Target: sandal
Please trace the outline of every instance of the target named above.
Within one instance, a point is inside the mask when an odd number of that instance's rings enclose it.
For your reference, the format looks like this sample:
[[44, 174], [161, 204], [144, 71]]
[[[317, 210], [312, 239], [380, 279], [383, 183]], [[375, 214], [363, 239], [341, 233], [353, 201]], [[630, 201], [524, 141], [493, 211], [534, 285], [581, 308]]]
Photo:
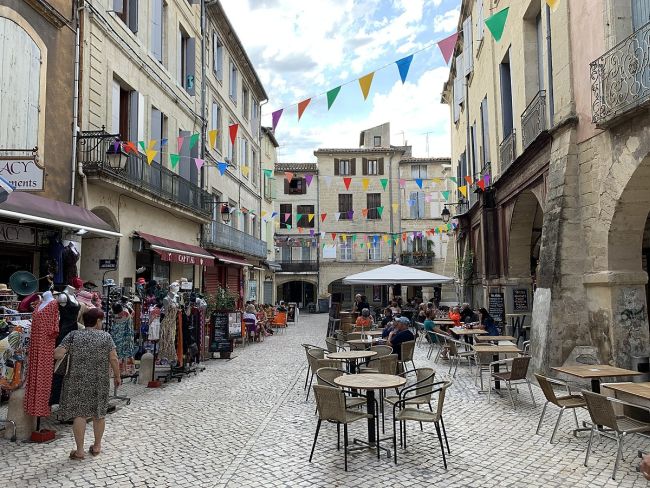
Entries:
[[89, 448], [89, 453], [94, 457], [98, 456], [101, 452], [101, 450], [99, 450], [95, 451], [94, 445], [91, 445]]
[[74, 451], [71, 451], [69, 457], [71, 460], [75, 460], [80, 461], [85, 459], [85, 456], [83, 455], [79, 455], [76, 450], [72, 450]]

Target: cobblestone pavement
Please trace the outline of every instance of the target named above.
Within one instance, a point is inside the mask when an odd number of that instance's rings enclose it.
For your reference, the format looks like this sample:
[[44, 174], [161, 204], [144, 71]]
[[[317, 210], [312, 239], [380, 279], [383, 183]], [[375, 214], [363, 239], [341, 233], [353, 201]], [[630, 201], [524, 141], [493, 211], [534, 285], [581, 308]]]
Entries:
[[[636, 469], [638, 448], [648, 448], [650, 444], [637, 436], [630, 439], [615, 482], [610, 477], [614, 461], [615, 441], [604, 439], [596, 443], [588, 469], [583, 466], [588, 434], [571, 435], [572, 415], [565, 415], [555, 446], [548, 443], [557, 410], [550, 408], [540, 436], [534, 435], [543, 400], [540, 388], [533, 387], [538, 406], [532, 406], [528, 393], [522, 389], [516, 412], [507, 399], [498, 397], [488, 404], [484, 395], [479, 395], [466, 365], [461, 367], [445, 401], [445, 422], [451, 447], [448, 470], [444, 471], [434, 428], [426, 424], [423, 432], [409, 423], [409, 449], [399, 450], [397, 467], [384, 454], [380, 461], [369, 450], [351, 454], [348, 473], [343, 470], [343, 451], [336, 451], [336, 428], [324, 423], [312, 463], [307, 462], [316, 424], [313, 398], [305, 403], [304, 381], [307, 365], [302, 343], [324, 344], [326, 315], [302, 315], [299, 324], [260, 343], [237, 349], [232, 361], [211, 361], [204, 372], [154, 391], [135, 385], [126, 385], [133, 402], [108, 417], [102, 455], [79, 462], [66, 459], [74, 444], [70, 427], [58, 426], [57, 440], [47, 444], [13, 443], [0, 439], [0, 487], [49, 487], [103, 486], [120, 487], [337, 487], [417, 487], [434, 485], [452, 487], [542, 487], [648, 486]], [[433, 365], [426, 358], [426, 346], [416, 347], [415, 366]], [[366, 426], [363, 421], [351, 425], [350, 436], [364, 438]], [[446, 378], [446, 363], [437, 367], [437, 379]], [[92, 443], [92, 431], [88, 428], [86, 444]], [[578, 413], [581, 420], [587, 420], [586, 412]]]

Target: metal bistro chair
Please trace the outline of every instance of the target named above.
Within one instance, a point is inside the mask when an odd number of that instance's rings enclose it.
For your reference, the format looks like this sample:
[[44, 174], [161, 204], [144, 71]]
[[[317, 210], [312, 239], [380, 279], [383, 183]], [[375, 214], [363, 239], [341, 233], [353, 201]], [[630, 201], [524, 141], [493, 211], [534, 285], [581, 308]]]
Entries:
[[417, 345], [421, 345], [422, 341], [425, 336], [425, 332], [424, 325], [422, 322], [415, 321], [414, 324], [416, 341]]
[[[625, 436], [629, 434], [650, 432], [650, 423], [642, 422], [624, 415], [618, 415], [614, 409], [613, 404], [617, 404], [636, 408], [650, 413], [650, 409], [618, 400], [614, 398], [609, 398], [603, 395], [589, 391], [583, 390], [582, 393], [586, 401], [587, 407], [591, 417], [592, 423], [591, 432], [584, 464], [586, 467], [590, 455], [593, 438], [595, 434], [615, 439], [617, 443], [617, 454], [611, 479], [615, 480], [616, 474], [623, 451]], [[599, 430], [599, 424], [612, 430]]]
[[449, 375], [454, 368], [453, 377], [455, 377], [461, 360], [466, 358], [470, 367], [471, 366], [471, 362], [474, 358], [475, 352], [472, 350], [468, 350], [469, 344], [455, 339], [451, 337], [446, 337], [446, 348], [447, 346], [450, 365], [448, 373]]
[[[428, 405], [430, 411], [434, 411], [431, 404], [431, 398], [433, 390], [433, 385], [436, 371], [431, 368], [421, 368], [402, 374], [405, 376], [410, 373], [415, 373], [415, 382], [404, 386], [401, 391], [398, 389], [398, 395], [391, 395], [384, 397], [385, 401], [391, 405], [395, 405], [401, 398], [402, 394], [405, 390], [412, 391], [414, 386], [418, 386], [415, 392], [416, 397], [409, 400], [405, 403], [409, 406], [416, 406], [417, 409], [422, 405]], [[421, 430], [424, 428], [420, 422], [420, 424]], [[420, 394], [424, 394], [428, 394], [423, 396]]]
[[406, 371], [406, 363], [410, 362], [413, 368], [416, 369], [413, 359], [416, 342], [415, 340], [411, 340], [413, 341], [408, 341], [401, 343], [400, 348], [401, 346], [401, 353], [399, 362], [402, 365], [403, 371]]
[[[563, 414], [566, 409], [573, 410], [576, 428], [580, 428], [577, 417], [576, 409], [586, 407], [585, 399], [580, 395], [576, 395], [572, 394], [569, 384], [558, 380], [535, 374], [536, 379], [546, 398], [546, 402], [543, 408], [536, 431], [538, 435], [542, 424], [548, 404], [550, 403], [560, 408], [560, 411], [557, 418], [550, 441], [551, 445], [555, 437]], [[567, 388], [567, 395], [557, 396], [553, 388], [553, 384]]]
[[[396, 424], [400, 421], [400, 446], [406, 449], [406, 421], [429, 422], [434, 423], [439, 441], [445, 469], [447, 469], [447, 464], [443, 442], [443, 434], [448, 453], [450, 453], [450, 449], [442, 415], [446, 391], [452, 383], [451, 381], [433, 383], [431, 392], [418, 393], [420, 387], [416, 384], [402, 390], [400, 394], [400, 399], [393, 405], [393, 437], [394, 459], [395, 464], [397, 464], [397, 441]], [[408, 402], [415, 400], [419, 397], [424, 397], [429, 396], [438, 392], [437, 407], [435, 411], [430, 411], [422, 410], [408, 406]]]
[[335, 360], [324, 359], [326, 351], [320, 348], [307, 349], [307, 359], [311, 370], [311, 374], [309, 384], [307, 391], [306, 401], [308, 401], [311, 388], [314, 376], [319, 369], [325, 367], [329, 367], [336, 368], [340, 366], [340, 362]]
[[[309, 460], [311, 462], [321, 426], [323, 420], [337, 424], [337, 449], [340, 449], [340, 427], [343, 423], [344, 431], [344, 461], [345, 471], [347, 471], [348, 447], [348, 424], [359, 420], [372, 419], [376, 422], [376, 447], [378, 460], [380, 456], [379, 442], [380, 442], [376, 400], [373, 413], [366, 413], [347, 409], [346, 404], [346, 395], [342, 389], [336, 387], [317, 385], [313, 386], [316, 402], [318, 415], [319, 417]], [[358, 394], [360, 398], [366, 396]]]
[[[362, 373], [378, 374], [397, 375], [398, 359], [396, 354], [391, 354], [380, 358], [373, 357], [366, 368], [361, 370]], [[384, 404], [385, 390], [379, 390], [379, 405], [382, 417], [382, 432], [385, 432], [384, 411]]]
[[332, 337], [327, 337], [325, 340], [328, 352], [333, 353], [337, 352], [339, 349], [336, 339]]
[[[305, 353], [310, 349], [314, 348], [317, 349], [322, 349], [321, 347], [305, 343], [300, 345], [305, 349]], [[308, 361], [308, 365], [305, 382], [304, 389], [306, 389], [309, 381], [311, 369], [309, 362]]]
[[510, 365], [510, 370], [495, 372], [491, 372], [490, 378], [490, 382], [488, 390], [488, 404], [490, 401], [492, 388], [491, 385], [492, 381], [503, 381], [506, 383], [509, 395], [513, 408], [516, 409], [515, 403], [512, 393], [512, 385], [525, 383], [528, 387], [534, 407], [536, 406], [535, 399], [533, 394], [531, 385], [527, 377], [528, 368], [531, 358], [530, 356], [521, 356], [513, 358], [497, 361], [490, 363], [490, 369], [498, 365], [506, 366]]
[[244, 318], [243, 321], [245, 325], [246, 331], [246, 343], [254, 342], [256, 337], [258, 336], [258, 328], [255, 319], [250, 318]]
[[[318, 385], [329, 386], [341, 389], [343, 389], [334, 382], [335, 379], [348, 373], [346, 371], [335, 368], [325, 367], [319, 369], [316, 373], [317, 383]], [[366, 400], [357, 396], [350, 397], [346, 396], [346, 408], [354, 408], [366, 404]]]

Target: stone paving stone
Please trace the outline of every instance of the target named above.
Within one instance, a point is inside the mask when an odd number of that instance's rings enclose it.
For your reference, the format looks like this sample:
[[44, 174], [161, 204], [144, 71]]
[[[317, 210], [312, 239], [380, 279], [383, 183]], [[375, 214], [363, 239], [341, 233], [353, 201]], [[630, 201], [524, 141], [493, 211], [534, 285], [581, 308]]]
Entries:
[[[0, 487], [62, 487], [71, 486], [232, 488], [247, 487], [415, 487], [435, 485], [451, 487], [627, 487], [648, 486], [644, 478], [636, 472], [638, 448], [650, 449], [650, 442], [638, 437], [629, 438], [617, 481], [611, 481], [616, 443], [604, 438], [595, 444], [588, 468], [582, 466], [589, 433], [572, 436], [573, 417], [565, 414], [554, 446], [548, 443], [557, 411], [550, 406], [539, 437], [535, 431], [543, 403], [541, 389], [533, 387], [537, 405], [533, 406], [525, 386], [517, 396], [517, 410], [513, 410], [509, 400], [495, 395], [489, 405], [474, 383], [474, 379], [466, 365], [461, 365], [446, 398], [444, 419], [452, 452], [448, 457], [449, 470], [444, 470], [434, 427], [426, 424], [422, 433], [417, 424], [407, 424], [408, 449], [399, 449], [397, 467], [384, 453], [379, 461], [370, 450], [350, 454], [348, 473], [343, 470], [343, 452], [336, 450], [336, 426], [323, 424], [312, 463], [307, 462], [316, 424], [314, 400], [305, 401], [306, 358], [302, 343], [324, 344], [327, 316], [306, 314], [283, 334], [270, 337], [264, 342], [237, 349], [231, 361], [208, 361], [206, 371], [153, 391], [128, 382], [120, 392], [132, 397], [131, 404], [108, 416], [102, 455], [76, 463], [66, 458], [74, 443], [70, 427], [49, 421], [45, 424], [58, 430], [57, 439], [49, 444], [13, 443], [0, 439], [0, 456], [4, 469], [0, 471]], [[415, 366], [433, 366], [438, 380], [449, 378], [447, 362], [436, 364], [426, 359], [427, 345], [416, 347]], [[366, 436], [366, 424], [361, 422], [350, 425], [350, 438]], [[392, 409], [386, 409], [386, 438], [392, 435]], [[88, 428], [86, 445], [92, 443], [92, 430]], [[579, 420], [589, 420], [586, 412], [579, 412]], [[392, 439], [383, 443], [392, 449]]]

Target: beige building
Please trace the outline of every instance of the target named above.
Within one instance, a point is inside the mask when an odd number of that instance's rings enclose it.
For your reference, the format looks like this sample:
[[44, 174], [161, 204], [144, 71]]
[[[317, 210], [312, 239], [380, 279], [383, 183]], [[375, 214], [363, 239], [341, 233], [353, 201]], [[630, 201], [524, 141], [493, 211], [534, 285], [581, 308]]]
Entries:
[[261, 214], [262, 226], [262, 239], [266, 242], [268, 259], [265, 265], [263, 292], [259, 299], [266, 304], [275, 304], [277, 300], [275, 281], [275, 272], [280, 271], [281, 267], [276, 262], [277, 258], [274, 237], [275, 227], [274, 223], [275, 201], [277, 197], [277, 184], [275, 174], [275, 167], [277, 163], [277, 151], [279, 144], [275, 137], [273, 130], [269, 127], [262, 127], [261, 154], [262, 208]]
[[629, 367], [633, 355], [648, 354], [647, 269], [650, 201], [648, 115], [646, 104], [650, 98], [650, 80], [648, 32], [650, 2], [643, 0], [589, 0], [560, 2], [553, 13], [542, 0], [500, 1], [497, 9], [511, 7], [503, 37], [497, 44], [482, 23], [495, 2], [468, 0], [462, 2], [459, 39], [444, 97], [452, 112], [452, 158], [458, 177], [492, 175], [485, 191], [473, 192], [457, 207], [460, 280], [464, 285], [464, 296], [476, 305], [486, 305], [498, 314], [522, 314], [530, 327], [535, 370], [545, 370], [575, 356], [577, 346], [591, 346], [598, 361]]
[[313, 163], [276, 163], [275, 168], [275, 181], [278, 186], [277, 197], [275, 201], [276, 218], [275, 223], [275, 261], [281, 268], [275, 275], [277, 299], [297, 303], [299, 307], [305, 307], [311, 303], [316, 303], [319, 283], [319, 253], [320, 233], [319, 198], [320, 187], [318, 166]]

